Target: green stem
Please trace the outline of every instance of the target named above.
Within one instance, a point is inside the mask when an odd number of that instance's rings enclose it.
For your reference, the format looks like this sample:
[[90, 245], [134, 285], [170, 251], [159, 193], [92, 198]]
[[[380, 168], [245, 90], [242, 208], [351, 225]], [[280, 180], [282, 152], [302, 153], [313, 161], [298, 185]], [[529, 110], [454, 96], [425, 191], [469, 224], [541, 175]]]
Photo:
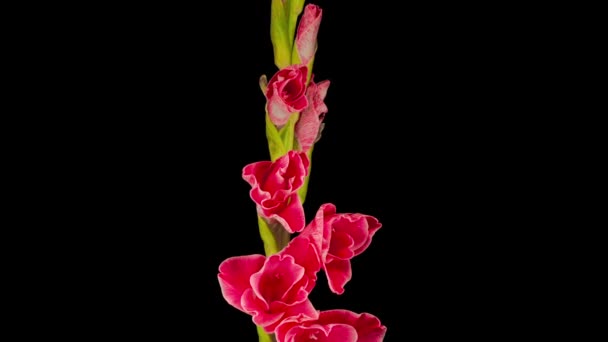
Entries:
[[308, 172], [305, 178], [304, 183], [300, 189], [298, 189], [298, 194], [302, 205], [305, 201], [308, 189], [309, 182], [311, 170], [312, 170], [312, 153], [314, 145], [308, 150], [307, 155], [309, 159], [309, 163]]
[[269, 334], [264, 331], [262, 327], [256, 325], [259, 338], [259, 342], [276, 342], [276, 338], [275, 338], [274, 334]]

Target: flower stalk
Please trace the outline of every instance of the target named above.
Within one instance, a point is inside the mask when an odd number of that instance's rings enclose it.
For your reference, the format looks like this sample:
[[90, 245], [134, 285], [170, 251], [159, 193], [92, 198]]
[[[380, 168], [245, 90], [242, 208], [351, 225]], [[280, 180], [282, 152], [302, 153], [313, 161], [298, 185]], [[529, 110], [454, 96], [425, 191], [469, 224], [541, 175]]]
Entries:
[[[331, 292], [341, 295], [352, 276], [351, 259], [366, 250], [376, 232], [382, 225], [375, 217], [357, 213], [339, 213], [331, 202], [321, 205], [314, 217], [307, 223], [303, 206], [308, 190], [313, 148], [320, 138], [324, 125], [323, 121], [328, 109], [324, 102], [329, 85], [328, 80], [315, 83], [312, 71], [317, 45], [317, 35], [322, 14], [321, 7], [310, 4], [304, 7], [305, 0], [271, 0], [271, 38], [274, 51], [275, 64], [279, 69], [269, 81], [264, 74], [259, 78], [259, 86], [266, 98], [265, 129], [270, 159], [247, 164], [242, 171], [242, 177], [251, 187], [249, 194], [256, 207], [259, 232], [264, 248], [264, 254], [253, 254], [231, 257], [220, 263], [218, 278], [223, 297], [235, 308], [250, 315], [256, 326], [259, 342], [290, 342], [317, 339], [329, 342], [382, 342], [386, 329], [374, 315], [341, 309], [320, 311], [315, 308], [309, 297], [318, 280], [317, 273], [323, 271]], [[295, 238], [291, 239], [293, 233], [299, 233]]]
[[258, 326], [256, 326], [258, 335], [259, 337], [259, 342], [276, 342], [276, 339], [274, 334], [269, 334], [264, 331], [262, 327]]

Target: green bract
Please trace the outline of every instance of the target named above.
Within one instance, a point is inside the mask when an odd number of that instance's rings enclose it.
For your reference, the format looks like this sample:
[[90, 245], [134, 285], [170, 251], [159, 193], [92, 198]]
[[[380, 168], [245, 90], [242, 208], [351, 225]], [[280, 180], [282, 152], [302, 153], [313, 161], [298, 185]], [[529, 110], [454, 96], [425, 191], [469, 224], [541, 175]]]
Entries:
[[271, 9], [271, 18], [270, 29], [271, 39], [274, 51], [275, 65], [280, 69], [293, 64], [291, 59], [295, 32], [297, 24], [298, 17], [302, 11], [305, 0], [272, 0]]
[[289, 151], [294, 149], [294, 127], [300, 115], [296, 113], [291, 115], [287, 124], [279, 129], [272, 123], [267, 113], [266, 116], [266, 133], [271, 161], [274, 161], [285, 154]]

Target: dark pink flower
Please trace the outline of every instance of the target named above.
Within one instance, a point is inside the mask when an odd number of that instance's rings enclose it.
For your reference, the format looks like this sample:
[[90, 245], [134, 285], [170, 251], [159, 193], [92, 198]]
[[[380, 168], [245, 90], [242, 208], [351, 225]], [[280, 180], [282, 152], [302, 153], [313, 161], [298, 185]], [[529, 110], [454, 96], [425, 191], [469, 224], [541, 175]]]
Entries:
[[295, 40], [296, 46], [301, 64], [308, 65], [309, 61], [314, 57], [317, 47], [317, 38], [322, 15], [322, 11], [320, 7], [309, 3], [304, 9], [304, 12], [300, 20]]
[[321, 124], [328, 109], [324, 102], [330, 82], [327, 80], [321, 82], [317, 84], [311, 80], [306, 93], [309, 105], [302, 111], [299, 119], [295, 127], [295, 135], [302, 151], [307, 152], [314, 143], [319, 135]]
[[335, 310], [321, 311], [317, 319], [311, 319], [303, 314], [284, 320], [275, 330], [277, 342], [303, 342], [307, 341], [324, 342], [378, 342], [383, 341], [387, 328], [383, 326], [378, 318], [370, 314], [366, 313], [356, 314], [350, 310]]
[[321, 267], [319, 257], [316, 250], [307, 239], [296, 237], [284, 250], [267, 258], [261, 255], [253, 255], [234, 257], [229, 258], [220, 264], [218, 278], [223, 296], [229, 304], [242, 311], [251, 315], [254, 323], [264, 328], [266, 332], [271, 333], [284, 319], [299, 315], [315, 319], [319, 314], [314, 308], [308, 297], [315, 284], [316, 274]]
[[266, 94], [268, 115], [272, 123], [279, 127], [285, 125], [288, 121], [291, 114], [302, 111], [308, 104], [305, 94], [306, 94], [307, 78], [308, 69], [306, 65], [291, 65], [280, 70], [271, 78], [267, 86]]
[[353, 257], [360, 254], [370, 245], [373, 235], [382, 226], [377, 219], [369, 215], [345, 213], [337, 214], [335, 205], [327, 203], [320, 207], [314, 219], [303, 231], [301, 236], [308, 239], [320, 252], [322, 264], [328, 279], [329, 286], [332, 292], [339, 294], [344, 293], [344, 285], [352, 278], [352, 271], [350, 261]]
[[262, 161], [249, 164], [243, 168], [242, 178], [251, 185], [250, 196], [255, 203], [259, 214], [267, 219], [278, 221], [289, 233], [300, 232], [305, 226], [304, 209], [296, 191], [303, 185], [308, 171], [309, 161], [305, 153], [291, 150], [286, 154], [273, 162], [269, 161]]

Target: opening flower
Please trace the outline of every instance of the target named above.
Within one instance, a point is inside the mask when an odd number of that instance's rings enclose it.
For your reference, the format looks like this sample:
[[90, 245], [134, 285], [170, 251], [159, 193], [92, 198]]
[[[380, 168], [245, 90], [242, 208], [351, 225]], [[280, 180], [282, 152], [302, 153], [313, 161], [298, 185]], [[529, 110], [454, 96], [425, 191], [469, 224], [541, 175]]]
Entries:
[[308, 69], [306, 65], [292, 65], [282, 69], [275, 73], [268, 83], [266, 92], [267, 104], [267, 112], [272, 123], [278, 127], [285, 125], [288, 121], [291, 114], [302, 111], [308, 104], [306, 96], [307, 77]]
[[308, 171], [309, 161], [305, 153], [297, 152], [292, 150], [273, 162], [269, 161], [264, 161], [248, 164], [243, 168], [242, 177], [251, 185], [250, 196], [255, 203], [259, 214], [267, 219], [278, 221], [289, 233], [300, 232], [305, 227], [305, 216], [303, 207], [297, 191], [303, 184]]
[[336, 213], [336, 207], [332, 204], [328, 203], [322, 205], [317, 212], [315, 218], [303, 231], [301, 235], [309, 239], [320, 250], [321, 260], [328, 279], [329, 286], [332, 292], [339, 294], [343, 294], [345, 285], [352, 277], [352, 272], [350, 259], [362, 253], [370, 244], [373, 236], [382, 225], [377, 219], [371, 216], [355, 213]]

